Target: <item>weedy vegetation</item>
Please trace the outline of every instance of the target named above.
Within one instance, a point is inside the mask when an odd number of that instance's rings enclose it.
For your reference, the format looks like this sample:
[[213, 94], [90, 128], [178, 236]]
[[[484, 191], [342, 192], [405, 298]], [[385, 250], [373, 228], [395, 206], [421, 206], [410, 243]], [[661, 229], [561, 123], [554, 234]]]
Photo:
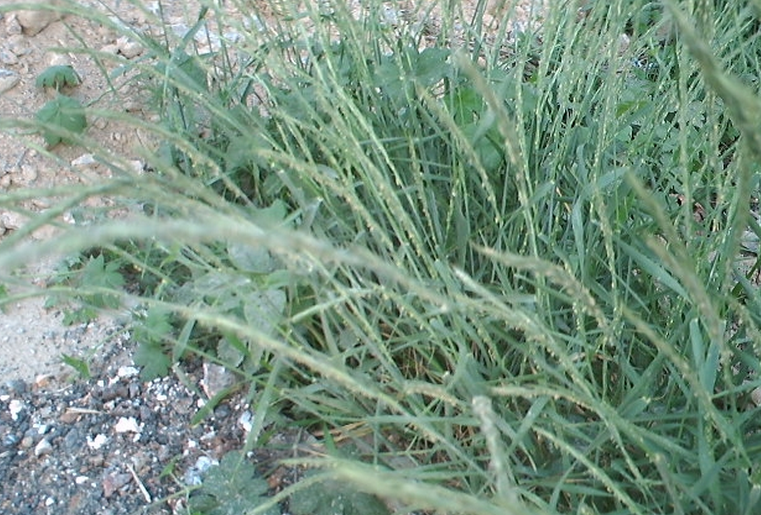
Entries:
[[35, 83], [37, 87], [55, 91], [55, 97], [44, 105], [36, 114], [35, 119], [42, 126], [40, 130], [48, 146], [52, 147], [62, 142], [72, 142], [67, 134], [80, 134], [87, 128], [87, 123], [84, 108], [79, 101], [71, 96], [61, 93], [66, 88], [72, 88], [77, 86], [81, 83], [81, 79], [71, 65], [56, 65], [46, 69], [38, 76]]
[[[389, 5], [371, 0], [357, 19], [344, 2], [235, 2], [245, 19], [229, 19], [218, 3], [206, 2], [186, 35], [135, 33], [108, 17], [67, 4], [73, 15], [93, 17], [143, 44], [148, 50], [138, 62], [122, 62], [110, 82], [117, 98], [125, 77], [142, 85], [161, 121], [154, 125], [92, 105], [86, 109], [152, 130], [156, 148], [144, 154], [148, 172], [137, 174], [121, 158], [76, 138], [113, 169], [113, 179], [74, 191], [10, 191], [1, 196], [6, 209], [39, 195], [54, 198], [57, 207], [2, 242], [0, 269], [7, 270], [40, 254], [64, 251], [73, 257], [46, 295], [78, 302], [82, 309], [130, 309], [136, 359], [146, 380], [180, 369], [191, 354], [226, 365], [246, 380], [257, 419], [244, 451], [262, 445], [289, 420], [324, 437], [326, 457], [294, 460], [314, 470], [274, 498], [241, 454], [227, 456], [202, 488], [189, 494], [193, 513], [275, 513], [290, 502], [293, 513], [414, 513], [753, 514], [761, 510], [761, 419], [751, 393], [760, 386], [761, 300], [754, 280], [759, 265], [749, 242], [761, 235], [757, 223], [761, 101], [757, 93], [760, 47], [758, 2], [609, 0], [550, 4], [540, 29], [511, 34], [509, 1], [500, 30], [486, 30], [482, 0], [473, 17], [464, 17], [460, 2], [423, 1], [407, 20], [389, 18]], [[109, 195], [126, 218], [92, 212], [52, 242], [25, 245], [24, 235], [91, 196]], [[241, 35], [230, 42], [211, 20], [223, 19]], [[219, 42], [209, 54], [195, 51], [202, 37]], [[40, 81], [54, 87], [69, 81], [65, 72]], [[29, 123], [2, 121], [7, 131]]]

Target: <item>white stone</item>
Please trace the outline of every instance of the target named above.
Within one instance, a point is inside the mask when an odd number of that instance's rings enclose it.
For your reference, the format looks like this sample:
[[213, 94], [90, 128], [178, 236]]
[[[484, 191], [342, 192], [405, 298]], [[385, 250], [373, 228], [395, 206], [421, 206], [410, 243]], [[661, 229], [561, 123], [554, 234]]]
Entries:
[[87, 437], [87, 446], [94, 450], [98, 450], [108, 443], [109, 438], [102, 434], [98, 434], [93, 438]]
[[131, 59], [136, 57], [143, 53], [144, 49], [140, 44], [133, 42], [127, 42], [119, 47], [119, 53], [128, 59]]
[[249, 433], [253, 426], [253, 417], [250, 411], [246, 410], [240, 415], [238, 422], [243, 429], [244, 429], [245, 433]]
[[10, 70], [4, 69], [0, 69], [0, 94], [4, 93], [15, 87], [20, 81], [20, 76], [16, 73]]
[[97, 162], [93, 154], [88, 153], [80, 156], [71, 161], [71, 166], [78, 168], [84, 168], [92, 166], [98, 163]]
[[3, 47], [0, 51], [0, 63], [7, 65], [14, 65], [18, 64], [19, 60], [17, 55], [9, 49]]
[[127, 433], [125, 432], [139, 433], [140, 429], [139, 425], [134, 417], [120, 417], [115, 426], [114, 427], [114, 431], [117, 433]]
[[12, 420], [17, 420], [19, 414], [25, 407], [23, 402], [16, 399], [12, 399], [9, 403], [8, 407]]
[[104, 53], [112, 54], [113, 55], [117, 55], [119, 51], [119, 45], [115, 44], [108, 44], [101, 47], [100, 51]]
[[132, 377], [138, 375], [139, 371], [136, 367], [130, 366], [123, 366], [118, 368], [117, 375], [122, 378], [127, 377]]
[[49, 454], [53, 449], [51, 444], [46, 437], [35, 446], [34, 453], [36, 457], [40, 457], [44, 455]]
[[28, 221], [28, 217], [24, 216], [19, 213], [9, 211], [0, 212], [0, 223], [7, 229], [13, 230], [17, 230], [23, 226]]
[[17, 36], [22, 34], [22, 28], [18, 20], [18, 17], [14, 14], [13, 14], [5, 18], [5, 24], [6, 34], [9, 36]]
[[129, 59], [137, 56], [142, 53], [143, 49], [141, 45], [131, 40], [128, 37], [124, 36], [117, 39], [115, 43], [116, 44], [118, 53], [125, 57]]

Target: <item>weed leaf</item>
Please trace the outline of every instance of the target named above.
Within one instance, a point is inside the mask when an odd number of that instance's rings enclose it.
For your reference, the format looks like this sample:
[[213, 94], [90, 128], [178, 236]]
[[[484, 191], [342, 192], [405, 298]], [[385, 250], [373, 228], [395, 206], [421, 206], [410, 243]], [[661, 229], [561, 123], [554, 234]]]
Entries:
[[77, 73], [71, 65], [58, 65], [49, 67], [38, 75], [35, 83], [37, 87], [44, 88], [53, 88], [58, 91], [67, 86], [76, 86], [81, 83], [81, 79]]
[[[197, 494], [191, 498], [190, 504], [193, 512], [199, 512], [209, 515], [237, 515], [245, 513], [262, 504], [266, 499], [265, 495], [269, 488], [265, 479], [257, 475], [253, 465], [247, 461], [237, 452], [230, 452], [223, 457], [219, 464], [210, 470]], [[280, 512], [276, 508], [265, 511], [265, 515], [274, 515]]]
[[64, 353], [61, 356], [63, 363], [73, 368], [81, 378], [86, 380], [91, 378], [89, 367], [86, 361], [72, 356]]
[[375, 496], [354, 490], [348, 486], [334, 481], [326, 481], [313, 484], [306, 488], [297, 491], [291, 496], [289, 504], [290, 510], [294, 515], [386, 515], [390, 513], [387, 507]]
[[134, 337], [139, 344], [133, 356], [134, 363], [141, 367], [141, 379], [150, 380], [167, 375], [172, 364], [172, 360], [164, 347], [163, 340], [172, 333], [173, 327], [169, 319], [169, 313], [162, 309], [150, 308], [134, 331]]
[[267, 249], [260, 247], [254, 247], [236, 242], [233, 242], [228, 245], [228, 256], [233, 265], [237, 268], [242, 271], [259, 274], [266, 274], [274, 271], [274, 261]]
[[149, 381], [161, 377], [166, 376], [172, 364], [171, 360], [159, 342], [151, 341], [144, 341], [139, 344], [133, 356], [133, 361], [137, 366], [141, 367], [140, 377], [145, 381]]
[[55, 98], [44, 105], [36, 114], [36, 120], [46, 126], [42, 131], [43, 136], [47, 144], [52, 147], [61, 142], [69, 143], [71, 141], [65, 135], [66, 132], [77, 134], [83, 133], [87, 125], [84, 109], [80, 102], [70, 97], [58, 94]]
[[[80, 272], [80, 285], [83, 289], [92, 288], [101, 288], [115, 290], [119, 290], [124, 286], [125, 282], [124, 278], [118, 270], [120, 266], [119, 261], [109, 261], [107, 264], [102, 254], [96, 257], [91, 257]], [[117, 308], [119, 305], [119, 300], [117, 296], [104, 293], [95, 293], [86, 295], [86, 301], [92, 306], [96, 308]]]
[[263, 333], [270, 335], [274, 333], [275, 329], [281, 318], [286, 305], [286, 293], [279, 289], [268, 289], [270, 290], [257, 291], [245, 297], [244, 302], [244, 316], [246, 321]]

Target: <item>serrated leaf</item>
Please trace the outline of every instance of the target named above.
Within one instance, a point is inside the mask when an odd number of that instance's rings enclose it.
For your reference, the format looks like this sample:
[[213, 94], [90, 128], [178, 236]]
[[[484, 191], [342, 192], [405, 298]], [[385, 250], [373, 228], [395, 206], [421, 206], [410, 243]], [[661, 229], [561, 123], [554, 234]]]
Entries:
[[269, 335], [273, 334], [282, 317], [286, 305], [287, 299], [285, 292], [279, 289], [268, 289], [270, 290], [257, 291], [245, 296], [243, 300], [244, 304], [243, 308], [245, 320], [263, 333]]
[[55, 66], [51, 66], [38, 75], [35, 83], [37, 87], [50, 87], [59, 90], [66, 86], [75, 86], [81, 84], [81, 78], [71, 65], [59, 65]]
[[151, 307], [147, 311], [135, 333], [136, 338], [148, 341], [160, 342], [174, 331], [170, 319], [170, 315], [167, 310], [159, 308]]
[[167, 375], [172, 364], [171, 360], [164, 350], [160, 343], [153, 341], [140, 342], [133, 356], [133, 361], [137, 366], [141, 367], [140, 377], [145, 381], [149, 381]]
[[277, 227], [283, 223], [288, 213], [287, 206], [282, 200], [278, 199], [267, 207], [253, 210], [250, 215], [253, 222], [264, 227], [269, 228]]
[[61, 356], [63, 363], [73, 368], [81, 378], [86, 379], [90, 379], [91, 377], [89, 367], [86, 361], [64, 353]]
[[275, 263], [269, 251], [265, 248], [246, 245], [235, 242], [230, 242], [227, 249], [228, 256], [233, 265], [240, 270], [252, 273], [264, 274], [272, 272], [274, 269]]
[[335, 481], [328, 480], [316, 483], [294, 493], [289, 500], [289, 507], [292, 515], [389, 515], [389, 510], [378, 498], [372, 495], [354, 490], [348, 485], [341, 484]]
[[36, 114], [36, 120], [47, 127], [42, 129], [42, 135], [48, 145], [53, 146], [61, 142], [68, 142], [70, 141], [65, 134], [67, 132], [75, 134], [79, 134], [83, 132], [87, 125], [84, 108], [77, 100], [67, 96], [59, 94], [56, 98], [46, 103]]
[[150, 380], [167, 375], [172, 364], [172, 360], [166, 351], [163, 341], [171, 334], [174, 328], [171, 323], [169, 311], [159, 308], [150, 308], [145, 315], [135, 327], [134, 338], [138, 342], [138, 346], [133, 356], [133, 362], [142, 368], [140, 375], [143, 380]]
[[238, 366], [243, 362], [245, 355], [243, 351], [236, 346], [232, 344], [228, 338], [224, 337], [219, 340], [217, 347], [217, 357], [227, 366], [233, 368]]
[[425, 86], [432, 86], [444, 78], [451, 72], [452, 67], [446, 63], [452, 51], [442, 48], [426, 48], [417, 56], [416, 63], [412, 71], [416, 80]]
[[[223, 457], [218, 466], [211, 468], [197, 494], [191, 498], [190, 505], [192, 509], [203, 508], [203, 512], [207, 515], [237, 515], [245, 513], [258, 506], [267, 500], [265, 496], [269, 488], [265, 479], [257, 475], [253, 465], [238, 452], [230, 452]], [[266, 515], [274, 515], [280, 512], [275, 508], [266, 511]]]
[[125, 284], [125, 280], [122, 274], [118, 270], [121, 264], [116, 261], [109, 261], [107, 264], [104, 256], [101, 254], [96, 257], [91, 257], [81, 271], [81, 282], [82, 286], [99, 287], [104, 287], [116, 289], [121, 287]]
[[[106, 264], [104, 256], [101, 254], [96, 257], [92, 257], [79, 272], [79, 284], [83, 289], [92, 288], [105, 288], [115, 290], [120, 290], [125, 283], [125, 279], [119, 271], [120, 263], [117, 261], [110, 261]], [[117, 295], [112, 295], [101, 293], [87, 295], [85, 299], [88, 303], [97, 308], [117, 308], [119, 305], [119, 299]]]
[[168, 79], [173, 86], [197, 92], [204, 92], [208, 90], [207, 75], [207, 71], [202, 64], [199, 57], [189, 55], [183, 50], [178, 50], [168, 63], [160, 63], [155, 67], [159, 73]]
[[70, 326], [85, 323], [89, 323], [97, 318], [97, 314], [96, 310], [90, 307], [78, 307], [80, 308], [69, 310], [65, 310], [63, 314], [62, 324], [67, 327]]

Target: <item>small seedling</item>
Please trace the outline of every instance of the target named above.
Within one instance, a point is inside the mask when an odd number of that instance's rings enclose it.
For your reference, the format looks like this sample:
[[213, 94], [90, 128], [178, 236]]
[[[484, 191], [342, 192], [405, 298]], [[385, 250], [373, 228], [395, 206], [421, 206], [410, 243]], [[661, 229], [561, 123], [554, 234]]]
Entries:
[[59, 65], [49, 67], [38, 76], [35, 83], [38, 88], [52, 88], [60, 92], [65, 86], [73, 87], [81, 84], [81, 78], [71, 65]]
[[63, 363], [73, 368], [76, 372], [79, 378], [87, 380], [91, 378], [91, 374], [88, 363], [84, 360], [64, 353], [60, 356]]
[[52, 147], [61, 142], [71, 142], [63, 133], [67, 132], [78, 134], [83, 132], [87, 125], [84, 109], [80, 102], [70, 97], [59, 94], [56, 98], [48, 102], [37, 112], [36, 120], [44, 124], [49, 127], [42, 130], [43, 137], [48, 145]]
[[50, 66], [36, 78], [36, 86], [43, 88], [53, 88], [57, 93], [55, 98], [46, 103], [36, 114], [35, 119], [45, 126], [40, 130], [47, 145], [51, 147], [61, 142], [67, 143], [72, 142], [65, 133], [80, 134], [85, 130], [87, 123], [84, 108], [79, 101], [69, 96], [60, 93], [63, 88], [68, 86], [72, 87], [81, 84], [81, 78], [70, 65]]
[[[229, 515], [246, 513], [251, 509], [270, 501], [266, 494], [269, 488], [265, 479], [259, 476], [251, 463], [246, 460], [240, 453], [234, 451], [225, 455], [221, 460], [218, 466], [212, 468], [204, 480], [202, 487], [190, 498], [190, 505], [194, 513], [202, 513], [206, 515]], [[266, 515], [274, 515], [280, 512], [276, 506], [262, 512]]]

